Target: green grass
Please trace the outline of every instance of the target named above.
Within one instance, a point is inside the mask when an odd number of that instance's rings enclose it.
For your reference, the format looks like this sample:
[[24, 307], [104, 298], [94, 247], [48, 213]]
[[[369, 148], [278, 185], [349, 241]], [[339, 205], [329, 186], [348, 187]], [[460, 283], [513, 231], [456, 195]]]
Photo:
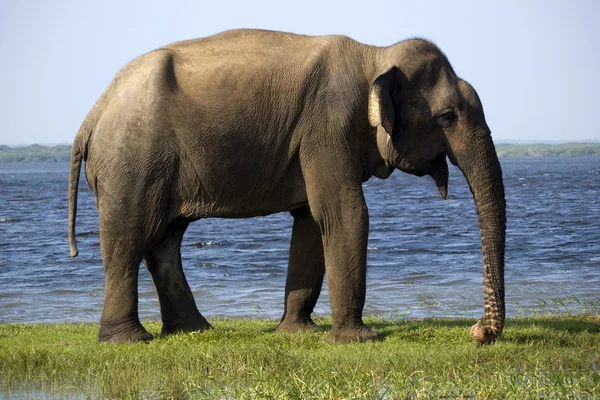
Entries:
[[[159, 338], [147, 344], [99, 344], [96, 340], [98, 326], [94, 324], [68, 324], [0, 325], [0, 379], [5, 396], [96, 398], [277, 398], [352, 399], [457, 397], [478, 398], [533, 398], [600, 397], [600, 316], [566, 316], [508, 319], [502, 339], [492, 346], [477, 346], [468, 338], [468, 329], [474, 321], [437, 319], [397, 321], [369, 318], [366, 323], [386, 336], [382, 342], [339, 345], [327, 341], [330, 319], [317, 319], [325, 329], [324, 333], [287, 335], [274, 333], [277, 322], [273, 320], [212, 320], [214, 330], [202, 333], [180, 334]], [[145, 323], [153, 334], [158, 335], [160, 323]]]

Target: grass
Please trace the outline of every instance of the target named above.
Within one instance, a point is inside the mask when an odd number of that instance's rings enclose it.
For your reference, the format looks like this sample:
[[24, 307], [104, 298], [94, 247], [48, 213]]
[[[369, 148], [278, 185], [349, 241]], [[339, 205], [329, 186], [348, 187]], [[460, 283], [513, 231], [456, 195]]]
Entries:
[[[98, 326], [94, 324], [66, 324], [0, 325], [0, 379], [5, 397], [88, 398], [270, 398], [356, 399], [448, 397], [487, 398], [533, 398], [600, 397], [600, 316], [566, 316], [508, 319], [502, 339], [492, 346], [477, 346], [468, 338], [468, 329], [474, 321], [437, 319], [397, 321], [369, 318], [366, 323], [386, 336], [381, 342], [340, 345], [327, 341], [330, 319], [319, 319], [318, 323], [326, 328], [324, 333], [286, 335], [274, 333], [277, 322], [273, 320], [213, 320], [214, 331], [180, 334], [159, 338], [147, 344], [99, 344], [96, 340]], [[157, 337], [161, 324], [153, 322], [144, 324]]]

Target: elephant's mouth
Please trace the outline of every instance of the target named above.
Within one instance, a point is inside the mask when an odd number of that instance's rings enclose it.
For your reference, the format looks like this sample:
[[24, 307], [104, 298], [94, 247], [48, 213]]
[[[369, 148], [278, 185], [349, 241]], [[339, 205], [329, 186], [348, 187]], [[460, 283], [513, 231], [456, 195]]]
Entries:
[[432, 160], [416, 168], [401, 168], [402, 171], [408, 173], [421, 177], [421, 176], [430, 175], [435, 181], [438, 189], [443, 199], [446, 199], [447, 195], [448, 177], [449, 177], [448, 166], [446, 161], [447, 153], [441, 153]]
[[440, 153], [433, 159], [421, 164], [417, 166], [408, 166], [404, 165], [399, 168], [401, 171], [420, 177], [427, 175], [432, 175], [433, 172], [443, 167], [443, 165], [447, 165], [446, 161], [447, 153]]

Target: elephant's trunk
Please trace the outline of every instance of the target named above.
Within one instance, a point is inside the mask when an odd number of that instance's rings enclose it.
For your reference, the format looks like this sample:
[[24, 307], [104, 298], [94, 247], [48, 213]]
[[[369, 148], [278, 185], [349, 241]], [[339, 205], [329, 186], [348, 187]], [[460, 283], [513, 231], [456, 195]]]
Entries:
[[482, 344], [493, 343], [501, 334], [504, 326], [505, 312], [504, 267], [506, 219], [505, 195], [500, 164], [488, 129], [481, 133], [476, 135], [477, 139], [461, 149], [453, 149], [455, 159], [459, 167], [463, 172], [468, 182], [473, 195], [480, 226], [484, 271], [483, 269], [485, 322], [478, 321], [471, 329], [470, 333], [473, 339]]

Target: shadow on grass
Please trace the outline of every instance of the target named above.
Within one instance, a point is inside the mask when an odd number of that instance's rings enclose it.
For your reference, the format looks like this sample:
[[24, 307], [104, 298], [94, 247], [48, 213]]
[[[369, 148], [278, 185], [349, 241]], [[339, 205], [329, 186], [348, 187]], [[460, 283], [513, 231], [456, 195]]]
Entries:
[[[505, 328], [517, 328], [521, 329], [535, 326], [547, 329], [551, 329], [563, 332], [565, 331], [573, 333], [587, 331], [591, 333], [600, 333], [600, 317], [583, 315], [585, 316], [557, 316], [541, 317], [509, 318], [506, 322]], [[414, 319], [386, 320], [377, 318], [365, 317], [365, 324], [372, 329], [381, 330], [416, 330], [422, 327], [443, 328], [451, 329], [460, 328], [464, 328], [468, 329], [477, 321], [474, 319], [452, 319], [436, 318]], [[326, 332], [332, 329], [331, 318], [319, 318], [314, 322]], [[262, 332], [274, 332], [279, 322], [278, 321], [269, 326], [258, 329]]]
[[[572, 336], [586, 332], [593, 334], [600, 334], [600, 316], [550, 316], [546, 317], [511, 318], [506, 321], [505, 329], [500, 341], [516, 343], [552, 343], [556, 345], [567, 347], [575, 345]], [[387, 320], [374, 317], [365, 317], [365, 325], [379, 333], [382, 340], [392, 337], [411, 342], [428, 342], [432, 340], [444, 340], [466, 339], [469, 329], [477, 320], [465, 319], [442, 319], [432, 318], [419, 320], [412, 319]], [[279, 321], [265, 320], [250, 330], [244, 329], [242, 320], [239, 325], [227, 326], [225, 330], [239, 339], [255, 337], [256, 334], [275, 335]], [[315, 318], [316, 324], [322, 328], [322, 333], [328, 335], [332, 328], [331, 318], [321, 318]], [[214, 320], [217, 331], [222, 331], [219, 322], [232, 323], [226, 319]], [[164, 339], [170, 335], [157, 334], [156, 338]], [[466, 335], [461, 339], [457, 331]]]
[[591, 333], [600, 333], [600, 319], [595, 317], [549, 317], [545, 318], [527, 318], [510, 321], [510, 325], [520, 328], [524, 328], [532, 326], [539, 326], [547, 329], [551, 329], [559, 331], [574, 332], [580, 332], [587, 331]]
[[[522, 329], [532, 327], [539, 327], [564, 332], [578, 333], [585, 331], [592, 333], [600, 333], [600, 318], [591, 316], [557, 316], [551, 317], [509, 318], [506, 322], [505, 328], [515, 328]], [[370, 321], [366, 324], [375, 329], [387, 329], [391, 326], [398, 327], [404, 329], [418, 329], [419, 325], [430, 327], [454, 329], [455, 328], [470, 328], [477, 320], [432, 318], [434, 319], [387, 321]]]
[[[522, 343], [552, 343], [559, 346], [567, 347], [581, 345], [574, 337], [585, 332], [594, 335], [600, 334], [600, 318], [592, 316], [559, 316], [555, 317], [539, 317], [508, 319], [501, 340], [505, 342]], [[430, 319], [423, 320], [373, 321], [367, 325], [385, 336], [400, 335], [410, 339], [412, 336], [416, 341], [423, 331], [434, 329], [433, 336], [443, 335], [450, 330], [460, 329], [466, 333], [476, 320]]]
[[511, 321], [510, 327], [514, 327], [515, 331], [509, 330], [504, 340], [522, 344], [531, 343], [551, 343], [563, 347], [581, 346], [581, 342], [576, 340], [575, 336], [586, 332], [593, 335], [600, 335], [600, 320], [596, 317], [549, 317], [545, 318], [527, 318]]

